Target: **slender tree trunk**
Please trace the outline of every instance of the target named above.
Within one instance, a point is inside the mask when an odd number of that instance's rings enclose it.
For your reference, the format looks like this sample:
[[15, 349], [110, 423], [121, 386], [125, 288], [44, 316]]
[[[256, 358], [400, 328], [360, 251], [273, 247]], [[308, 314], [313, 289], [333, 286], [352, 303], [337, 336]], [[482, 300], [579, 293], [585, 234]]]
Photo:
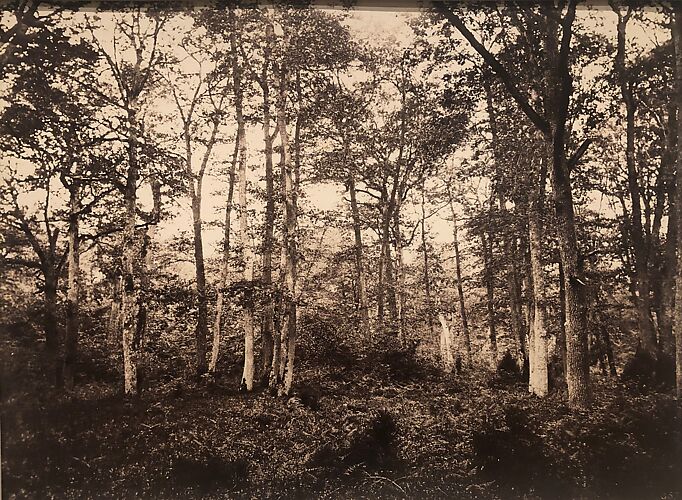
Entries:
[[498, 355], [495, 310], [494, 299], [494, 287], [492, 269], [492, 244], [489, 240], [484, 231], [481, 235], [481, 241], [483, 253], [484, 278], [486, 290], [486, 299], [488, 328], [488, 332], [491, 348], [493, 366], [496, 366]]
[[458, 299], [463, 333], [466, 351], [466, 362], [469, 369], [472, 367], [471, 341], [465, 304], [463, 290], [461, 268], [461, 261], [458, 238], [457, 217], [452, 196], [448, 187], [448, 193], [453, 222], [453, 240], [455, 259], [455, 266], [457, 285]]
[[453, 342], [452, 333], [445, 316], [442, 312], [439, 312], [438, 316], [441, 327], [440, 344], [441, 356], [441, 360], [443, 367], [445, 373], [452, 373], [455, 364], [453, 355], [452, 346]]
[[203, 172], [196, 176], [196, 188], [195, 184], [195, 177], [193, 173], [189, 126], [185, 129], [187, 157], [187, 171], [191, 178], [191, 198], [193, 225], [195, 272], [197, 299], [197, 323], [195, 329], [195, 336], [196, 373], [199, 377], [207, 372], [207, 348], [206, 344], [208, 333], [208, 313], [206, 291], [205, 267], [203, 252], [201, 205]]
[[635, 145], [635, 122], [636, 104], [632, 89], [632, 83], [627, 76], [625, 62], [626, 26], [632, 11], [629, 7], [628, 13], [623, 16], [618, 7], [611, 5], [618, 15], [618, 49], [615, 61], [615, 65], [624, 102], [626, 106], [626, 158], [628, 187], [632, 206], [631, 213], [631, 234], [634, 252], [637, 298], [635, 305], [637, 311], [641, 348], [652, 357], [657, 357], [656, 330], [651, 314], [650, 285], [648, 266], [648, 254], [642, 222], [642, 212], [638, 174], [636, 170]]
[[[285, 249], [285, 295], [282, 328], [282, 344], [280, 367], [281, 383], [278, 389], [278, 395], [289, 395], [293, 382], [296, 340], [296, 285], [297, 263], [296, 231], [297, 213], [297, 187], [294, 182], [294, 175], [292, 163], [289, 152], [288, 135], [286, 127], [286, 116], [287, 86], [288, 75], [286, 69], [282, 69], [280, 79], [279, 98], [277, 108], [278, 124], [281, 142], [284, 214], [286, 229], [286, 238], [283, 242]], [[302, 118], [299, 111], [296, 123], [294, 142], [294, 149], [296, 169], [300, 161], [300, 127]], [[300, 83], [297, 75], [297, 91]]]
[[669, 107], [667, 148], [668, 154], [668, 166], [666, 170], [665, 189], [668, 199], [668, 219], [666, 239], [663, 252], [661, 274], [660, 293], [659, 340], [659, 350], [671, 359], [675, 358], [675, 339], [673, 335], [673, 317], [676, 297], [675, 286], [676, 256], [678, 245], [677, 222], [677, 204], [675, 174], [678, 128], [677, 107], [674, 102]]
[[248, 222], [247, 177], [246, 147], [245, 124], [241, 107], [241, 98], [237, 105], [238, 140], [239, 146], [239, 196], [240, 218], [240, 240], [242, 247], [244, 266], [243, 279], [247, 287], [244, 293], [243, 325], [244, 333], [244, 363], [241, 388], [250, 392], [253, 388], [255, 368], [254, 355], [254, 315], [253, 294], [249, 287], [253, 279], [253, 254], [248, 232]]
[[389, 254], [389, 230], [390, 218], [388, 200], [383, 200], [381, 234], [380, 247], [380, 252], [378, 270], [377, 297], [377, 316], [379, 325], [383, 326], [385, 315], [385, 300], [387, 281], [387, 271], [390, 258], [386, 258]]
[[405, 320], [405, 277], [403, 251], [403, 245], [400, 221], [400, 215], [401, 207], [400, 196], [398, 196], [393, 216], [394, 219], [396, 263], [396, 287], [395, 292], [397, 327], [398, 340], [401, 346], [404, 345], [406, 321]]
[[434, 332], [434, 325], [432, 312], [431, 281], [429, 271], [429, 263], [427, 242], [425, 222], [426, 217], [425, 208], [425, 200], [424, 185], [422, 185], [421, 208], [421, 235], [423, 255], [423, 260], [424, 270], [423, 274], [426, 300], [426, 310], [427, 322], [429, 329], [429, 331], [433, 336]]
[[215, 374], [219, 357], [221, 334], [221, 325], [224, 306], [224, 290], [227, 285], [229, 273], [229, 263], [231, 244], [230, 236], [236, 168], [237, 160], [239, 152], [239, 138], [237, 137], [235, 141], [235, 147], [230, 166], [228, 191], [226, 203], [224, 225], [221, 273], [217, 293], [217, 298], [214, 323], [211, 356], [208, 369], [210, 374]]
[[140, 327], [139, 318], [143, 316], [145, 306], [136, 269], [140, 252], [140, 244], [135, 225], [136, 221], [137, 183], [139, 173], [137, 153], [138, 139], [137, 102], [133, 99], [128, 106], [128, 136], [127, 141], [128, 167], [125, 190], [125, 222], [122, 247], [123, 253], [123, 264], [122, 275], [123, 287], [121, 313], [122, 319], [122, 338], [124, 373], [124, 391], [126, 396], [138, 395], [139, 334]]
[[[261, 74], [261, 85], [263, 96], [263, 124], [265, 167], [266, 195], [265, 222], [263, 241], [263, 260], [262, 279], [264, 288], [272, 293], [272, 258], [274, 237], [275, 211], [273, 156], [273, 138], [270, 132], [271, 113], [270, 90], [268, 82], [272, 37], [272, 25], [268, 24], [266, 28], [266, 46], [264, 52], [264, 61]], [[263, 329], [262, 336], [262, 372], [263, 382], [267, 383], [274, 357], [275, 341], [274, 306], [275, 296], [271, 294], [266, 300], [264, 307]]]
[[540, 397], [546, 396], [548, 391], [547, 345], [547, 334], [545, 322], [546, 315], [545, 296], [545, 279], [542, 258], [542, 244], [543, 238], [542, 215], [544, 208], [544, 193], [546, 177], [546, 162], [549, 155], [543, 154], [542, 165], [535, 181], [535, 185], [532, 189], [529, 211], [529, 234], [531, 269], [532, 276], [534, 312], [530, 338], [529, 359], [530, 369], [529, 392]]
[[58, 276], [51, 262], [42, 268], [44, 280], [44, 313], [43, 324], [46, 340], [46, 344], [48, 355], [52, 364], [52, 375], [54, 378], [52, 381], [56, 387], [62, 387], [64, 383], [63, 368], [59, 353], [60, 349], [60, 342], [57, 321], [57, 298]]
[[[524, 336], [524, 328], [521, 307], [521, 301], [518, 276], [517, 275], [515, 257], [512, 246], [512, 237], [504, 236], [504, 245], [505, 253], [509, 260], [507, 267], [507, 276], [512, 332], [517, 341], [522, 365], [527, 358]], [[493, 101], [493, 94], [489, 79], [486, 74], [482, 80], [486, 96], [486, 107], [489, 119], [489, 123], [491, 134], [491, 140], [495, 167], [500, 173], [502, 169], [502, 161], [499, 150], [499, 136], [495, 109]], [[501, 185], [497, 189], [500, 210], [505, 214], [508, 213]]]
[[[677, 291], [675, 300], [674, 321], [676, 372], [676, 395], [678, 403], [682, 403], [682, 252], [678, 247], [677, 252], [677, 264], [675, 285]], [[677, 110], [682, 109], [682, 6], [675, 4], [674, 34], [675, 56], [675, 75]], [[677, 219], [676, 223], [678, 241], [682, 232], [682, 127], [678, 127], [677, 153], [676, 164], [676, 197]]]
[[107, 331], [108, 341], [110, 345], [114, 345], [120, 337], [121, 333], [121, 305], [122, 283], [120, 276], [115, 276], [111, 288], [111, 300]]
[[355, 180], [353, 175], [350, 175], [348, 179], [351, 209], [353, 221], [353, 227], [355, 242], [355, 246], [354, 250], [355, 256], [355, 270], [358, 292], [358, 306], [360, 314], [361, 325], [367, 335], [370, 335], [369, 324], [369, 313], [364, 266], [362, 237], [361, 234], [361, 224], [358, 206], [356, 196]]
[[68, 242], [68, 285], [66, 311], [64, 371], [64, 383], [67, 390], [74, 389], [75, 365], [77, 354], [79, 331], [79, 310], [80, 288], [79, 284], [80, 264], [79, 237], [80, 186], [74, 180], [70, 186]]

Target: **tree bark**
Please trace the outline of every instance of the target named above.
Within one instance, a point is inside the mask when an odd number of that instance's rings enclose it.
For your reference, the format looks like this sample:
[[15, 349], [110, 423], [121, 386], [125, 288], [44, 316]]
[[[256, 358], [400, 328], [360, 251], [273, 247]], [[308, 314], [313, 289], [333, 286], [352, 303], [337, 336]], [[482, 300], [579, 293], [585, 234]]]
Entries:
[[445, 316], [442, 312], [439, 312], [438, 316], [441, 327], [440, 343], [441, 357], [444, 372], [448, 374], [453, 372], [454, 365], [454, 359], [452, 347], [453, 343], [452, 333]]
[[369, 310], [364, 269], [363, 248], [361, 230], [361, 224], [356, 194], [355, 180], [352, 174], [348, 178], [348, 182], [353, 223], [354, 238], [355, 244], [354, 248], [355, 260], [355, 269], [358, 291], [358, 307], [360, 314], [361, 327], [365, 330], [366, 335], [370, 335], [369, 324]]
[[406, 324], [405, 313], [405, 276], [403, 250], [403, 243], [401, 230], [400, 217], [401, 205], [400, 196], [398, 196], [393, 216], [394, 220], [395, 241], [396, 263], [395, 292], [396, 313], [397, 327], [397, 335], [400, 346], [404, 345]]
[[[682, 252], [678, 247], [677, 252], [677, 264], [675, 284], [676, 290], [674, 317], [675, 351], [676, 369], [676, 395], [678, 403], [682, 403], [682, 292]], [[675, 76], [677, 110], [682, 109], [682, 6], [675, 4], [674, 16]], [[678, 240], [682, 234], [682, 127], [678, 127], [676, 173], [676, 201], [677, 215], [676, 226]]]
[[264, 60], [260, 80], [263, 96], [263, 125], [265, 168], [266, 194], [265, 223], [263, 242], [263, 260], [262, 279], [264, 288], [270, 293], [264, 305], [264, 311], [262, 341], [262, 374], [264, 383], [267, 383], [273, 361], [275, 340], [274, 309], [274, 303], [275, 299], [271, 289], [272, 285], [272, 258], [274, 237], [275, 213], [274, 179], [273, 160], [273, 138], [270, 132], [271, 113], [270, 92], [268, 77], [272, 47], [272, 25], [268, 23], [266, 27], [266, 39], [264, 53]]
[[542, 256], [543, 227], [542, 222], [542, 214], [544, 210], [544, 195], [546, 176], [546, 162], [550, 155], [542, 154], [542, 163], [532, 188], [528, 217], [531, 267], [533, 290], [534, 313], [530, 337], [529, 356], [530, 375], [529, 382], [529, 392], [543, 398], [547, 395], [548, 389], [547, 344], [545, 293], [545, 280]]
[[66, 390], [72, 390], [74, 385], [75, 365], [77, 354], [79, 331], [79, 309], [80, 289], [79, 282], [80, 266], [79, 233], [80, 189], [78, 182], [74, 180], [70, 187], [68, 241], [68, 285], [66, 311], [65, 347], [64, 364], [64, 382]]
[[481, 242], [483, 254], [484, 279], [486, 290], [486, 302], [487, 312], [488, 332], [491, 349], [493, 367], [496, 366], [498, 357], [496, 323], [494, 297], [494, 288], [492, 268], [492, 243], [486, 235], [485, 230], [481, 235]]
[[[281, 162], [283, 182], [283, 202], [284, 218], [286, 229], [286, 237], [283, 242], [285, 249], [285, 280], [284, 303], [281, 340], [283, 345], [281, 350], [280, 371], [281, 380], [278, 390], [278, 395], [289, 395], [293, 384], [296, 338], [297, 318], [296, 297], [297, 259], [296, 226], [297, 222], [297, 186], [294, 181], [294, 168], [298, 169], [300, 161], [300, 129], [302, 117], [300, 109], [297, 116], [294, 139], [294, 157], [295, 167], [292, 163], [289, 151], [288, 134], [286, 127], [286, 107], [288, 88], [288, 72], [284, 67], [281, 72], [277, 112], [282, 154]], [[296, 83], [300, 99], [300, 75], [296, 74]]]
[[123, 235], [123, 264], [122, 275], [123, 287], [121, 311], [122, 320], [122, 338], [124, 373], [124, 392], [126, 396], [133, 396], [138, 394], [139, 327], [138, 320], [140, 314], [144, 308], [144, 300], [140, 291], [139, 281], [135, 271], [135, 264], [139, 256], [139, 243], [135, 228], [136, 214], [138, 167], [137, 148], [138, 144], [137, 102], [129, 103], [127, 124], [128, 128], [127, 148], [128, 158], [128, 166], [124, 198], [125, 202], [125, 223]]
[[421, 210], [421, 235], [423, 255], [423, 261], [424, 269], [423, 273], [426, 302], [426, 309], [427, 322], [430, 334], [434, 335], [434, 325], [432, 311], [431, 282], [429, 271], [429, 263], [427, 243], [425, 221], [426, 217], [425, 208], [425, 199], [424, 186], [422, 183]]
[[632, 83], [628, 77], [625, 61], [626, 27], [633, 9], [628, 8], [628, 12], [623, 16], [619, 8], [612, 3], [612, 7], [618, 16], [617, 31], [618, 35], [617, 52], [615, 60], [615, 67], [626, 108], [626, 152], [627, 178], [631, 204], [631, 236], [633, 248], [636, 282], [637, 298], [635, 305], [638, 317], [639, 331], [641, 348], [654, 359], [657, 355], [656, 330], [651, 314], [650, 283], [648, 265], [648, 253], [642, 222], [642, 212], [638, 174], [636, 169], [635, 146], [635, 123], [636, 103], [632, 88]]
[[547, 108], [549, 112], [551, 133], [545, 135], [547, 143], [553, 153], [551, 181], [557, 219], [559, 246], [565, 275], [564, 282], [566, 293], [567, 319], [566, 337], [567, 353], [567, 380], [569, 407], [574, 408], [585, 408], [589, 406], [590, 396], [588, 355], [588, 328], [587, 321], [586, 284], [579, 255], [569, 164], [565, 154], [566, 134], [566, 122], [572, 87], [569, 64], [570, 41], [576, 6], [575, 0], [570, 0], [567, 13], [562, 22], [563, 31], [561, 47], [557, 47], [557, 37], [558, 23], [555, 17], [556, 12], [550, 12], [546, 15], [548, 32], [545, 41], [545, 50], [553, 64], [555, 71], [549, 71], [549, 92]]
[[450, 191], [448, 187], [448, 193], [453, 222], [453, 242], [455, 258], [455, 266], [457, 286], [458, 298], [460, 313], [466, 352], [466, 363], [469, 370], [472, 366], [471, 342], [463, 291], [461, 268], [461, 261], [458, 238], [457, 218], [453, 199]]
[[233, 71], [236, 93], [235, 107], [238, 128], [239, 170], [239, 196], [240, 218], [240, 239], [244, 264], [243, 279], [245, 284], [243, 314], [244, 344], [244, 362], [242, 378], [240, 388], [250, 392], [253, 388], [255, 368], [254, 353], [254, 315], [253, 292], [251, 288], [253, 277], [253, 252], [248, 232], [247, 169], [245, 122], [243, 115], [242, 102], [241, 77], [239, 69], [235, 67], [237, 63], [233, 63]]
[[217, 292], [217, 296], [213, 334], [211, 355], [208, 369], [210, 374], [215, 374], [219, 357], [221, 334], [221, 325], [224, 306], [224, 290], [227, 285], [229, 273], [229, 263], [231, 244], [230, 236], [231, 228], [231, 219], [233, 207], [233, 201], [236, 169], [237, 159], [239, 151], [239, 138], [237, 137], [235, 141], [235, 147], [230, 166], [228, 191], [225, 212], [223, 240], [222, 259], [221, 273]]

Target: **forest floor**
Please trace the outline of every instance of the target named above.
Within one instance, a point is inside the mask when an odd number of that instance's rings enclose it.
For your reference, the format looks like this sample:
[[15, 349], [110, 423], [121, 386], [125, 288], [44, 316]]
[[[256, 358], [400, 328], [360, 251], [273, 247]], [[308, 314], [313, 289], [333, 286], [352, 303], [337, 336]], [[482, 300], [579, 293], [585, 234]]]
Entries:
[[209, 383], [170, 377], [154, 379], [138, 400], [125, 400], [120, 393], [118, 374], [92, 352], [90, 362], [82, 364], [77, 389], [68, 396], [51, 389], [40, 373], [40, 358], [33, 347], [5, 334], [0, 338], [2, 363], [2, 498], [529, 498], [680, 498], [679, 428], [674, 397], [596, 376], [594, 386], [595, 403], [589, 412], [570, 412], [559, 393], [540, 400], [527, 394], [522, 383], [489, 373], [442, 376], [422, 363], [393, 356], [357, 361], [339, 355], [333, 365], [302, 364], [297, 375], [298, 397], [283, 400], [261, 390], [248, 394], [236, 392], [238, 372]]

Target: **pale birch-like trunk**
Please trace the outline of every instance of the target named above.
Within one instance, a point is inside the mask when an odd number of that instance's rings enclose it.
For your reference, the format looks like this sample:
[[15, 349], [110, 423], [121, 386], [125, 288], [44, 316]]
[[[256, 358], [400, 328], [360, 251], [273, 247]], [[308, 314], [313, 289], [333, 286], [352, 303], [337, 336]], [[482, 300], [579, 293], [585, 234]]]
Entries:
[[425, 207], [425, 197], [424, 186], [422, 183], [421, 204], [421, 236], [423, 255], [423, 262], [424, 268], [423, 273], [425, 292], [427, 313], [427, 322], [430, 334], [434, 334], [434, 326], [432, 309], [431, 284], [429, 269], [429, 262], [425, 222], [426, 218]]
[[394, 212], [394, 221], [396, 245], [395, 251], [396, 253], [396, 299], [397, 334], [400, 345], [404, 345], [405, 339], [405, 329], [406, 323], [405, 312], [405, 275], [403, 253], [403, 243], [400, 223], [401, 199], [398, 195]]
[[[273, 35], [272, 25], [268, 23], [266, 27], [266, 45], [264, 51], [264, 60], [260, 80], [260, 84], [263, 95], [263, 130], [265, 165], [266, 196], [265, 219], [263, 242], [263, 263], [262, 276], [263, 286], [267, 291], [271, 291], [272, 283], [272, 258], [274, 242], [275, 208], [273, 157], [273, 147], [274, 137], [270, 132], [271, 113], [270, 92], [268, 80]], [[274, 297], [272, 293], [265, 301], [264, 308], [262, 339], [262, 382], [267, 383], [274, 357], [275, 342], [274, 305]]]
[[[237, 110], [239, 154], [239, 195], [240, 217], [240, 240], [242, 247], [244, 266], [243, 279], [248, 288], [249, 284], [253, 281], [253, 252], [248, 232], [248, 210], [247, 189], [246, 139], [244, 119], [242, 115], [241, 106]], [[241, 387], [250, 392], [253, 388], [255, 368], [254, 351], [254, 314], [253, 295], [252, 291], [247, 289], [244, 293], [243, 325], [244, 335], [244, 362]]]
[[[284, 281], [284, 296], [282, 312], [281, 332], [280, 336], [282, 345], [280, 350], [278, 395], [286, 395], [290, 393], [293, 383], [297, 326], [296, 295], [297, 250], [296, 243], [297, 196], [292, 161], [289, 149], [289, 138], [287, 128], [286, 107], [288, 88], [288, 72], [286, 68], [280, 68], [279, 95], [277, 106], [277, 116], [278, 126], [281, 143], [281, 162], [283, 187], [284, 231], [283, 247]], [[296, 122], [294, 142], [294, 148], [296, 168], [300, 160], [300, 134], [301, 116], [299, 112]], [[297, 90], [300, 83], [297, 76]]]
[[492, 268], [492, 243], [486, 235], [484, 231], [481, 235], [481, 243], [483, 251], [484, 279], [486, 290], [486, 302], [487, 312], [488, 334], [490, 343], [493, 367], [496, 367], [498, 356], [495, 306], [494, 303], [494, 288]]
[[529, 392], [538, 396], [543, 397], [547, 395], [548, 389], [547, 331], [546, 331], [545, 280], [542, 258], [543, 240], [542, 213], [544, 209], [544, 193], [546, 177], [546, 161], [547, 155], [543, 153], [542, 164], [539, 174], [532, 189], [528, 218], [531, 269], [533, 290], [533, 322], [530, 330], [529, 349], [528, 348], [530, 373], [529, 382]]
[[221, 327], [224, 304], [224, 290], [227, 285], [229, 273], [230, 243], [231, 221], [232, 216], [236, 166], [239, 148], [239, 142], [238, 137], [235, 141], [235, 147], [230, 166], [228, 192], [225, 211], [222, 258], [220, 279], [218, 285], [216, 305], [211, 354], [208, 369], [210, 374], [215, 374], [219, 357], [221, 336]]
[[457, 284], [458, 299], [462, 329], [466, 351], [466, 364], [468, 368], [472, 368], [472, 361], [471, 342], [466, 309], [463, 290], [461, 267], [461, 260], [458, 237], [457, 216], [454, 205], [454, 201], [448, 186], [448, 193], [453, 225], [453, 241], [455, 261], [455, 268]]
[[356, 194], [355, 180], [352, 174], [348, 178], [350, 201], [353, 223], [354, 238], [355, 246], [354, 250], [355, 258], [355, 270], [358, 289], [358, 306], [360, 314], [361, 325], [367, 335], [370, 335], [369, 324], [369, 309], [364, 268], [363, 249], [361, 230], [361, 224]]
[[453, 335], [445, 316], [442, 312], [439, 312], [438, 317], [441, 325], [440, 344], [441, 359], [445, 373], [452, 373], [454, 367], [453, 344]]

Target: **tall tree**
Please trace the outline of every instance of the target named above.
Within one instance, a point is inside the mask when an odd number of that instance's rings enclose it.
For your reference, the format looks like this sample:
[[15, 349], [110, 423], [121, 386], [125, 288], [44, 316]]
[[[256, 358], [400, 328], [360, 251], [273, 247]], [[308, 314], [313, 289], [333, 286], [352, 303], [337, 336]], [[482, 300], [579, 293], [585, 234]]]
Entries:
[[493, 53], [486, 49], [468, 28], [460, 16], [450, 7], [441, 2], [436, 2], [436, 8], [464, 37], [500, 79], [509, 93], [536, 128], [540, 131], [552, 153], [551, 177], [557, 218], [560, 253], [565, 275], [567, 314], [567, 377], [569, 405], [574, 408], [584, 408], [589, 405], [590, 397], [587, 352], [587, 316], [585, 282], [578, 246], [571, 179], [571, 171], [590, 143], [585, 143], [569, 159], [566, 154], [568, 113], [572, 89], [570, 61], [571, 40], [576, 11], [576, 0], [569, 0], [564, 9], [543, 4], [535, 24], [542, 32], [541, 38], [546, 58], [543, 95], [544, 115], [533, 106], [528, 98], [516, 84], [512, 76]]

